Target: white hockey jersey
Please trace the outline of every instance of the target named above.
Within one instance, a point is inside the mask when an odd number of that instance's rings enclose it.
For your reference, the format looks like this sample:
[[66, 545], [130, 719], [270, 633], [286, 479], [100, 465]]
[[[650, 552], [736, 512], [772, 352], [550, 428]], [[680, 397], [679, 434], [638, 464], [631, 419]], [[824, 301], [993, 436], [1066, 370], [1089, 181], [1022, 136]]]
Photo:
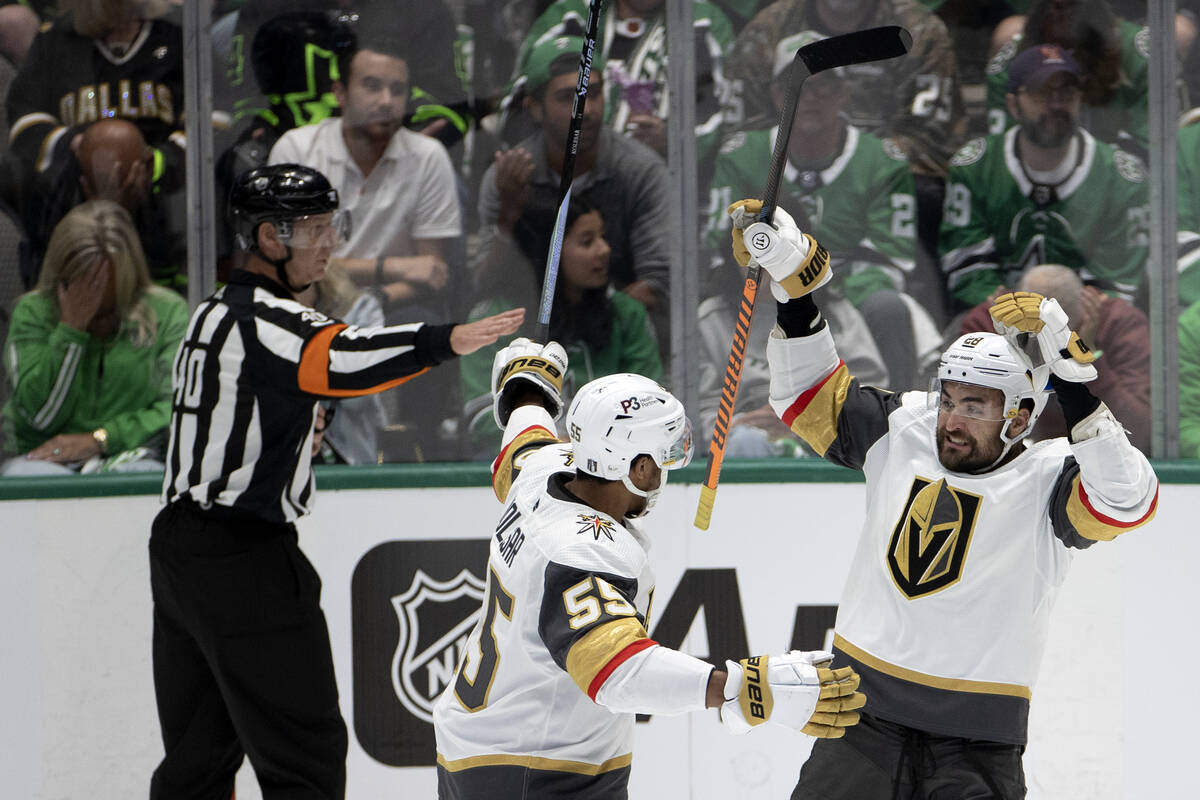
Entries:
[[939, 462], [935, 440], [937, 410], [928, 408], [925, 392], [895, 394], [859, 384], [840, 362], [827, 328], [809, 337], [772, 338], [767, 347], [772, 372], [771, 403], [784, 422], [828, 460], [865, 472], [866, 517], [836, 619], [834, 647], [839, 666], [850, 664], [859, 672], [867, 699], [865, 712], [907, 726], [944, 735], [1018, 744], [1026, 741], [1029, 702], [1044, 648], [1053, 600], [1069, 566], [1072, 548], [1083, 548], [1149, 522], [1156, 508], [1157, 480], [1150, 465], [1116, 425], [1076, 445], [1063, 438], [1035, 443], [1000, 468], [978, 475], [947, 471]]
[[[632, 522], [616, 520], [584, 503], [565, 487], [574, 474], [572, 446], [554, 439], [550, 417], [539, 407], [514, 410], [504, 449], [493, 465], [493, 484], [505, 506], [491, 542], [484, 609], [454, 679], [434, 706], [434, 722], [438, 753], [440, 797], [447, 798], [484, 797], [624, 797], [631, 761], [634, 716], [629, 704], [628, 686], [632, 677], [642, 697], [659, 687], [666, 697], [655, 711], [666, 713], [702, 709], [710, 665], [658, 645], [646, 633], [654, 587], [644, 534]], [[522, 417], [540, 422], [513, 434]]]

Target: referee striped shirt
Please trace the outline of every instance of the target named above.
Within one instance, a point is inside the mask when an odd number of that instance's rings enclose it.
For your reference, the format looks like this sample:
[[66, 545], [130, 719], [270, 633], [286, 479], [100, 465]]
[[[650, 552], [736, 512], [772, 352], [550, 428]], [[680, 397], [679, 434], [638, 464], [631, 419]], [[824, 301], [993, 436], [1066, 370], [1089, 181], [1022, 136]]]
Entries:
[[313, 490], [311, 448], [318, 399], [348, 397], [379, 392], [399, 384], [454, 355], [449, 343], [451, 325], [410, 324], [376, 328], [347, 326], [295, 301], [282, 286], [253, 272], [235, 271], [229, 283], [195, 309], [174, 363], [172, 416], [162, 497], [164, 504], [187, 498], [204, 508], [225, 507], [274, 522], [291, 522], [308, 512]]

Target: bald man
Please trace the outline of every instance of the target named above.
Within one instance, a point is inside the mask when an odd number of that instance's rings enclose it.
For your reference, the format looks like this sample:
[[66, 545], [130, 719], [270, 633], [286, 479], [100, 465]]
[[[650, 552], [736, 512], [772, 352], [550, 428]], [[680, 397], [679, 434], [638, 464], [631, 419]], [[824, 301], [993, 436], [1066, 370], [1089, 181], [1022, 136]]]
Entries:
[[175, 193], [157, 203], [151, 202], [156, 153], [147, 143], [138, 127], [129, 121], [118, 119], [105, 119], [93, 123], [72, 138], [71, 148], [75, 156], [69, 171], [56, 181], [36, 181], [34, 190], [26, 196], [22, 215], [31, 246], [21, 263], [22, 278], [31, 287], [40, 271], [40, 261], [55, 226], [71, 208], [89, 199], [108, 199], [118, 203], [129, 211], [137, 228], [153, 280], [157, 283], [182, 292], [186, 290], [186, 240], [183, 226], [171, 220], [182, 220], [182, 210], [176, 210], [172, 202], [179, 196]]
[[132, 213], [149, 199], [154, 158], [152, 149], [148, 146], [140, 130], [130, 122], [118, 119], [107, 119], [93, 123], [81, 134], [76, 152], [81, 171], [80, 184], [85, 199], [108, 199], [120, 204]]

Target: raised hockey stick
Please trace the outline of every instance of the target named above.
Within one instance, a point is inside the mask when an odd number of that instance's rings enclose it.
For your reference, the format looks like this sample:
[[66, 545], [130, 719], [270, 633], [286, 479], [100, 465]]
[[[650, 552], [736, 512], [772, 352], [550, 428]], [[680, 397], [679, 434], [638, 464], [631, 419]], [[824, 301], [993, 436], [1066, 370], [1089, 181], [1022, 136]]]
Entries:
[[592, 63], [597, 40], [599, 20], [602, 12], [603, 0], [590, 0], [584, 48], [581, 53], [579, 72], [567, 139], [560, 186], [559, 201], [550, 247], [548, 252], [535, 332], [535, 341], [544, 343], [548, 341], [550, 320], [560, 259], [568, 208], [572, 190], [574, 166], [577, 154]]
[[[820, 72], [842, 66], [888, 59], [906, 54], [911, 46], [911, 35], [900, 26], [884, 26], [850, 33], [817, 41], [802, 47], [795, 53], [792, 76], [785, 105], [780, 114], [779, 130], [772, 153], [759, 221], [773, 222], [798, 97], [806, 79]], [[694, 525], [701, 530], [708, 530], [733, 411], [740, 382], [759, 282], [761, 268], [752, 262], [747, 271], [729, 357], [721, 390], [721, 396], [710, 442], [707, 465]]]

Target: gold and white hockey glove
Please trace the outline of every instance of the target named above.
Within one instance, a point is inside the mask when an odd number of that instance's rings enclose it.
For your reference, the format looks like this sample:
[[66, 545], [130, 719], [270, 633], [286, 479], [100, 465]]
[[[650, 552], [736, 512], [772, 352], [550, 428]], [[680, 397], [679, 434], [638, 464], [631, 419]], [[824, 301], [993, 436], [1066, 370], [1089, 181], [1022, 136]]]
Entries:
[[494, 418], [501, 430], [505, 427], [521, 389], [533, 385], [541, 391], [547, 408], [555, 420], [559, 418], [563, 410], [562, 387], [568, 361], [565, 350], [555, 340], [543, 345], [521, 336], [498, 352], [494, 358], [491, 379]]
[[762, 209], [761, 200], [745, 199], [731, 205], [728, 210], [733, 223], [733, 250], [735, 259], [743, 268], [753, 262], [768, 272], [773, 281], [771, 288], [773, 296], [781, 302], [806, 295], [828, 282], [832, 276], [828, 252], [809, 235], [801, 232], [790, 214], [780, 207], [776, 207], [773, 225], [755, 221]]
[[1025, 358], [1032, 370], [1046, 364], [1055, 375], [1064, 380], [1079, 383], [1091, 381], [1097, 378], [1094, 354], [1077, 334], [1070, 329], [1068, 317], [1056, 299], [1029, 292], [1016, 292], [999, 296], [989, 309], [996, 331], [1006, 337]]
[[726, 661], [728, 675], [724, 692], [726, 700], [721, 709], [722, 721], [732, 734], [742, 734], [763, 723], [770, 722], [820, 738], [840, 738], [846, 729], [859, 721], [857, 710], [865, 706], [866, 696], [857, 691], [859, 676], [850, 668], [829, 669], [833, 654], [822, 651], [792, 651], [782, 655], [753, 657], [736, 662]]

